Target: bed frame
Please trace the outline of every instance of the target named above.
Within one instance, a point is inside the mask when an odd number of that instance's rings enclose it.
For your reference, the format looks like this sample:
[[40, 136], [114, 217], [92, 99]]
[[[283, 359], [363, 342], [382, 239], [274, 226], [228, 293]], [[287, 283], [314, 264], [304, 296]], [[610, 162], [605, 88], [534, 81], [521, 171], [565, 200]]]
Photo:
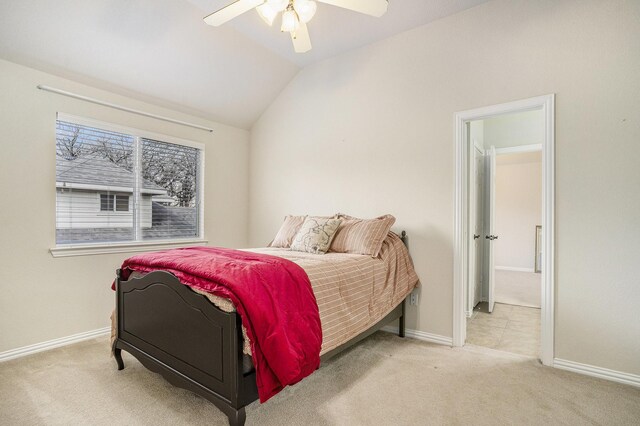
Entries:
[[[113, 351], [119, 370], [125, 368], [120, 351], [125, 350], [139, 360], [147, 369], [160, 374], [173, 385], [189, 390], [207, 399], [227, 415], [231, 426], [244, 425], [246, 417], [245, 407], [258, 398], [255, 369], [247, 366], [243, 352], [241, 318], [236, 312], [227, 313], [219, 309], [204, 296], [195, 292], [181, 282], [173, 275], [164, 271], [151, 272], [140, 278], [121, 279], [121, 272], [118, 268], [116, 280], [116, 300], [117, 332], [113, 347]], [[372, 334], [394, 320], [399, 319], [399, 336], [404, 338], [405, 326], [405, 303], [404, 301], [378, 323], [349, 341], [321, 356], [323, 362]], [[401, 237], [405, 245], [408, 240], [403, 230]]]

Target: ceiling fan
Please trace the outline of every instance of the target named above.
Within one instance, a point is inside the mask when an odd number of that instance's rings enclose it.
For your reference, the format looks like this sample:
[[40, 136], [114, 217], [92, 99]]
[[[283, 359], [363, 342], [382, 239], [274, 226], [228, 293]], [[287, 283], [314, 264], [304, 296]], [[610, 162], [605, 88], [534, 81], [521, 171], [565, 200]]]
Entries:
[[[205, 23], [214, 26], [219, 26], [240, 15], [254, 8], [265, 22], [271, 26], [278, 15], [282, 12], [281, 25], [281, 32], [290, 32], [295, 51], [300, 54], [311, 50], [312, 46], [306, 24], [310, 21], [316, 12], [317, 4], [312, 0], [237, 0], [204, 18]], [[317, 1], [376, 17], [380, 17], [386, 13], [389, 0], [317, 0]]]

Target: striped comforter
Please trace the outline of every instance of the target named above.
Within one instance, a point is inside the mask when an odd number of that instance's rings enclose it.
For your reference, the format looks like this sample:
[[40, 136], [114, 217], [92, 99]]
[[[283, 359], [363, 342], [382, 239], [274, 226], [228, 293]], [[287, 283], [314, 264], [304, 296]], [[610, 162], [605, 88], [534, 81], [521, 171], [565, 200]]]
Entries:
[[[416, 287], [418, 280], [406, 247], [395, 233], [389, 232], [376, 259], [365, 255], [338, 253], [329, 253], [322, 255], [293, 251], [283, 248], [267, 248], [249, 249], [253, 252], [277, 256], [288, 259], [303, 267], [309, 278], [318, 304], [323, 336], [321, 354], [328, 352], [361, 333], [379, 321], [398, 305]], [[231, 302], [211, 294], [195, 290], [203, 294], [219, 307], [227, 312], [235, 310]], [[244, 352], [250, 355], [250, 347], [245, 336]]]

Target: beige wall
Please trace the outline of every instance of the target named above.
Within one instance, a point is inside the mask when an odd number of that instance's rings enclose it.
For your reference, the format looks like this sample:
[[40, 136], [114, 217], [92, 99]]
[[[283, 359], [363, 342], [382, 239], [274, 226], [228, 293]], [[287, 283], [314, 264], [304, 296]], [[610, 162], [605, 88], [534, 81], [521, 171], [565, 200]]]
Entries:
[[[53, 259], [47, 250], [55, 244], [55, 121], [57, 111], [205, 143], [205, 235], [210, 244], [234, 247], [247, 245], [248, 160], [249, 132], [164, 109], [82, 85], [5, 61], [0, 61], [0, 135], [0, 197], [2, 203], [0, 213], [0, 352], [107, 326], [115, 297], [109, 287], [117, 268], [128, 254], [98, 255]], [[36, 84], [45, 84], [135, 108], [212, 127], [215, 131], [210, 133], [111, 109], [36, 89]]]
[[541, 225], [542, 215], [542, 156], [540, 151], [530, 153], [508, 154], [497, 155], [496, 180], [495, 221], [496, 233], [500, 238], [492, 243], [495, 251], [495, 267], [502, 267], [530, 269], [533, 273], [535, 265], [535, 225]]
[[640, 323], [637, 319], [637, 304], [640, 299], [637, 265], [640, 254], [640, 229], [638, 225], [640, 170], [638, 166], [640, 125], [640, 1], [541, 0], [537, 1], [497, 0], [303, 69], [251, 129], [250, 244], [257, 245], [271, 241], [285, 214], [296, 213], [326, 214], [341, 211], [364, 217], [392, 213], [399, 219], [395, 229], [406, 229], [410, 235], [410, 247], [422, 285], [419, 307], [409, 307], [408, 327], [445, 336], [452, 336], [452, 302], [454, 155], [453, 116], [455, 112], [556, 92], [556, 279], [556, 357], [640, 375]]

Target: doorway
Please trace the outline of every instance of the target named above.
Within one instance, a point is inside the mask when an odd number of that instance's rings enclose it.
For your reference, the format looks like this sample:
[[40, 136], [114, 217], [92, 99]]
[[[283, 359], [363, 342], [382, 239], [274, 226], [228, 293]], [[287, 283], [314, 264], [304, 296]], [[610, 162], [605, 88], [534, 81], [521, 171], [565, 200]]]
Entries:
[[[539, 97], [462, 112], [456, 114], [456, 165], [454, 275], [454, 297], [453, 340], [455, 347], [464, 345], [467, 335], [467, 325], [482, 310], [487, 322], [505, 324], [510, 320], [508, 315], [539, 317], [540, 358], [545, 365], [552, 365], [553, 359], [553, 194], [554, 95]], [[540, 266], [540, 291], [538, 304], [535, 300], [530, 304], [539, 306], [540, 311], [523, 312], [528, 309], [538, 310], [537, 306], [525, 307], [501, 303], [501, 298], [513, 296], [496, 293], [496, 273], [495, 264], [497, 251], [495, 247], [500, 237], [496, 229], [495, 216], [495, 176], [498, 156], [515, 156], [530, 153], [529, 161], [536, 151], [539, 155], [542, 181], [540, 198], [541, 212], [539, 222], [531, 226], [531, 247], [527, 247], [526, 271], [499, 270], [499, 275], [503, 272], [535, 272], [536, 266]], [[520, 141], [510, 146], [494, 135], [493, 142], [478, 136], [478, 124], [526, 113], [537, 114], [540, 118], [539, 132], [541, 143], [534, 144]], [[516, 265], [520, 262], [512, 259], [510, 268], [525, 269]], [[533, 245], [537, 238], [538, 246]]]
[[536, 256], [536, 230], [542, 219], [542, 145], [529, 143], [541, 140], [545, 123], [540, 110], [507, 114], [486, 120], [472, 121], [469, 125], [473, 151], [470, 161], [470, 223], [474, 240], [469, 248], [470, 270], [467, 294], [474, 296], [467, 307], [467, 330], [465, 343], [533, 357], [540, 356], [541, 290], [541, 274], [535, 272]]

